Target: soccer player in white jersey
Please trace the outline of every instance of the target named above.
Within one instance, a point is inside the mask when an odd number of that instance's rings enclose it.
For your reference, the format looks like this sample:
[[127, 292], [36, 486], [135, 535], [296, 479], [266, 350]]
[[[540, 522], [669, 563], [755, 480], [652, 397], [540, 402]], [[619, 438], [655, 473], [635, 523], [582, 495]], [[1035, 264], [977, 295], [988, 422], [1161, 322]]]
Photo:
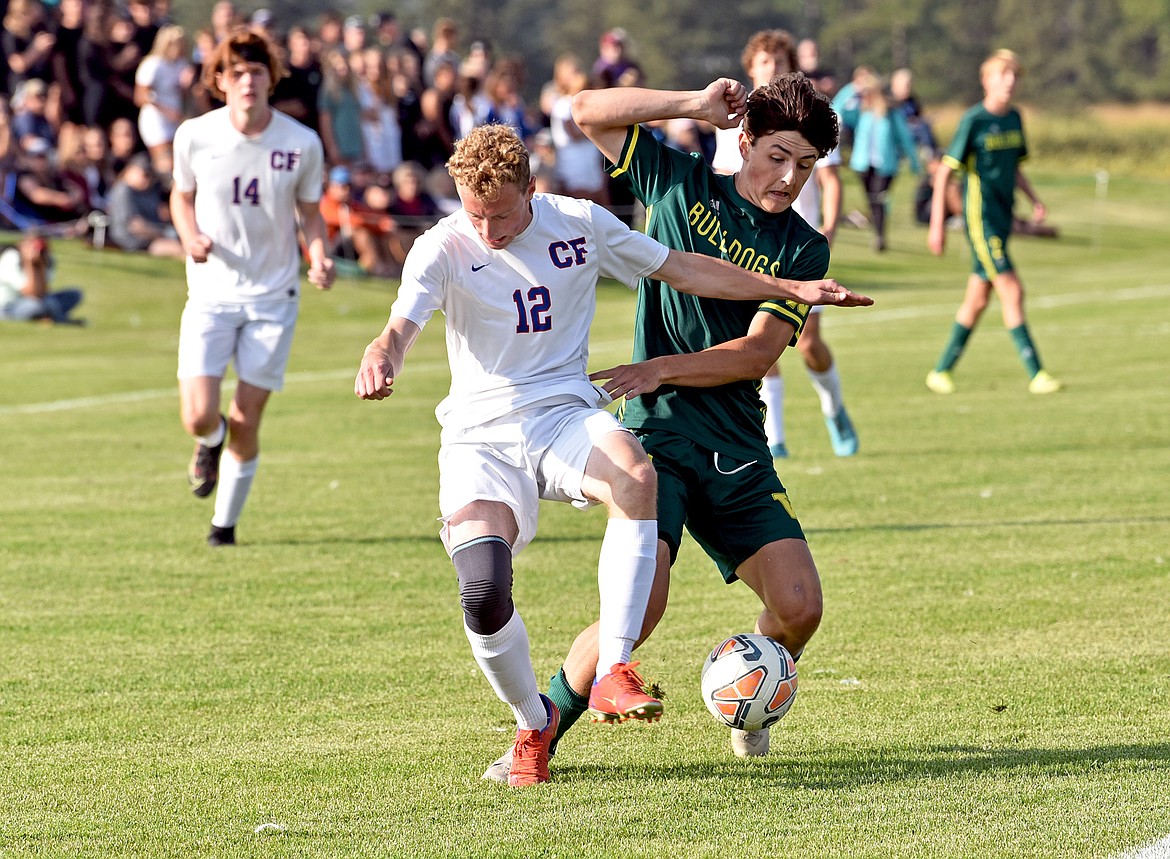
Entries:
[[656, 567], [656, 473], [638, 441], [603, 408], [610, 396], [589, 381], [587, 339], [599, 277], [611, 277], [634, 289], [640, 276], [654, 277], [692, 294], [810, 304], [867, 302], [830, 280], [801, 283], [750, 273], [722, 260], [674, 251], [627, 227], [605, 209], [589, 201], [535, 193], [526, 149], [512, 128], [480, 126], [460, 141], [448, 165], [463, 206], [419, 237], [406, 259], [401, 285], [384, 331], [366, 348], [354, 385], [359, 398], [380, 400], [390, 396], [409, 347], [436, 310], [444, 313], [452, 389], [435, 411], [442, 427], [439, 458], [442, 537], [457, 572], [466, 633], [474, 656], [497, 696], [511, 707], [518, 725], [508, 784], [519, 787], [548, 781], [549, 745], [560, 721], [557, 707], [537, 688], [525, 626], [512, 601], [512, 558], [535, 536], [539, 498], [587, 506], [602, 503], [610, 514], [599, 560], [600, 652], [588, 707], [595, 721], [657, 720], [663, 705], [645, 693], [630, 656], [641, 627]]
[[[821, 335], [821, 305], [813, 307], [797, 342], [811, 383], [818, 396], [834, 453], [839, 456], [852, 456], [860, 449], [858, 436], [844, 404], [839, 374], [831, 351]], [[842, 188], [837, 168], [841, 161], [836, 149], [818, 161], [792, 208], [832, 243], [840, 213]], [[742, 57], [743, 66], [754, 88], [768, 83], [775, 75], [797, 70], [796, 51], [790, 34], [783, 30], [766, 30], [755, 33], [747, 42]], [[771, 453], [776, 459], [789, 456], [784, 427], [784, 382], [778, 362], [765, 374], [760, 394], [766, 408], [765, 428]], [[712, 165], [718, 173], [734, 174], [740, 170], [742, 163], [739, 147], [740, 129], [716, 129], [716, 150]]]
[[[236, 527], [258, 466], [260, 420], [271, 392], [281, 389], [297, 316], [300, 287], [299, 223], [309, 254], [308, 280], [321, 290], [330, 288], [333, 278], [332, 262], [325, 251], [325, 227], [319, 211], [323, 171], [323, 148], [316, 133], [269, 106], [268, 99], [284, 69], [273, 47], [262, 34], [242, 28], [232, 32], [205, 63], [204, 82], [227, 106], [181, 123], [174, 140], [174, 182], [170, 200], [172, 217], [187, 256], [188, 300], [182, 316], [178, 365], [182, 424], [197, 441], [188, 476], [195, 496], [208, 497], [218, 486], [208, 543], [213, 546], [234, 545]], [[234, 362], [238, 383], [226, 418], [220, 412], [221, 384], [229, 362]]]

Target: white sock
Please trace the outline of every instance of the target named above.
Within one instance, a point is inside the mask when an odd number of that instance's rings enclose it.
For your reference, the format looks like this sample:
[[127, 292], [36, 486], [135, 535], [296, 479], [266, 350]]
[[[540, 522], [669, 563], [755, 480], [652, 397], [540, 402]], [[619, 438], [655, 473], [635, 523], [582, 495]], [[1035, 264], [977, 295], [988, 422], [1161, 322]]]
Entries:
[[827, 417], [835, 417], [844, 405], [841, 390], [840, 380], [835, 363], [827, 370], [819, 373], [806, 367], [811, 382], [819, 398], [823, 415]]
[[498, 697], [513, 709], [519, 729], [543, 729], [547, 724], [548, 716], [540, 696], [530, 658], [529, 641], [524, 624], [517, 610], [502, 629], [490, 635], [482, 635], [474, 632], [464, 625], [474, 658]]
[[238, 522], [252, 485], [258, 466], [259, 455], [246, 462], [239, 462], [230, 451], [225, 451], [221, 459], [212, 524], [217, 527], [232, 527]]
[[761, 397], [766, 408], [765, 421], [765, 430], [769, 446], [785, 443], [786, 439], [784, 425], [784, 380], [782, 376], [765, 376], [762, 381]]
[[608, 673], [615, 663], [629, 663], [635, 642], [640, 635], [655, 574], [657, 547], [657, 522], [653, 520], [630, 520], [610, 518], [608, 522], [600, 553], [598, 574], [600, 601], [598, 677]]
[[214, 431], [206, 436], [196, 436], [196, 440], [202, 445], [209, 447], [214, 447], [222, 443], [226, 435], [226, 422], [221, 416]]

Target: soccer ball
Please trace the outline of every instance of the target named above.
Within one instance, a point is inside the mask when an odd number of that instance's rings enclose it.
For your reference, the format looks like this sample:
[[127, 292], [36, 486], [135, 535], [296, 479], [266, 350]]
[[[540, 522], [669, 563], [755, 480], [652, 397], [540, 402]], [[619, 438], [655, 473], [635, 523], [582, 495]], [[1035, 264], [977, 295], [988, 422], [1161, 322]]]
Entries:
[[744, 730], [757, 730], [768, 727], [781, 719], [791, 707], [797, 693], [797, 676], [795, 662], [787, 650], [777, 642], [765, 635], [744, 633], [728, 638], [716, 646], [705, 659], [701, 677], [701, 689], [704, 702], [717, 721], [729, 727]]

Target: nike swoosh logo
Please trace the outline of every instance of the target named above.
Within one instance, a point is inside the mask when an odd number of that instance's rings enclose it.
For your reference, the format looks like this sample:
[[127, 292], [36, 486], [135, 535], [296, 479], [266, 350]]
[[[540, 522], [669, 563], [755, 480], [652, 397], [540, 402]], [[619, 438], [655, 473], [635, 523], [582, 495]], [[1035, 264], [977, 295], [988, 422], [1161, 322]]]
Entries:
[[472, 273], [477, 272], [485, 267], [491, 263], [485, 263], [478, 265], [472, 265], [471, 269]]

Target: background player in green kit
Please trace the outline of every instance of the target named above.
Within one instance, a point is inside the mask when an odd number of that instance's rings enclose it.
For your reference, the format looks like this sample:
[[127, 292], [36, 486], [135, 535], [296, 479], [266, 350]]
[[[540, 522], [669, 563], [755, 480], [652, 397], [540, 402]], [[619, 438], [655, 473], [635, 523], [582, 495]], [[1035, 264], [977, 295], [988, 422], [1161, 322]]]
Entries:
[[951, 372], [989, 302], [992, 289], [998, 294], [1005, 323], [1030, 378], [1029, 390], [1037, 395], [1058, 392], [1063, 385], [1043, 369], [1025, 319], [1023, 286], [1008, 255], [1007, 242], [1011, 231], [1013, 198], [1017, 186], [1032, 202], [1035, 222], [1044, 221], [1047, 211], [1018, 165], [1028, 155], [1020, 114], [1010, 103], [1022, 70], [1017, 55], [1004, 49], [991, 55], [980, 67], [985, 99], [964, 114], [951, 144], [935, 172], [928, 242], [933, 254], [942, 255], [945, 246], [946, 188], [952, 171], [963, 171], [965, 181], [963, 196], [966, 227], [973, 254], [973, 266], [963, 302], [957, 311], [950, 338], [934, 369], [927, 375], [926, 386], [935, 393], [952, 394], [956, 387]]
[[[773, 465], [764, 430], [759, 380], [800, 333], [809, 307], [792, 303], [676, 300], [666, 285], [648, 280], [639, 289], [632, 363], [592, 374], [612, 396], [627, 398], [620, 416], [652, 456], [658, 476], [658, 568], [641, 635], [644, 641], [665, 612], [671, 567], [679, 548], [684, 525], [713, 559], [728, 583], [741, 578], [764, 603], [754, 629], [775, 638], [797, 657], [819, 625], [823, 608], [819, 576], [801, 529]], [[574, 97], [573, 118], [611, 163], [610, 175], [626, 178], [647, 209], [647, 233], [672, 248], [721, 257], [743, 267], [794, 280], [823, 279], [830, 259], [826, 238], [789, 210], [818, 160], [838, 144], [838, 120], [828, 102], [801, 73], [783, 74], [750, 94], [736, 80], [719, 79], [700, 91], [674, 92], [629, 88], [585, 91]], [[725, 129], [743, 123], [739, 144], [744, 166], [735, 176], [718, 175], [698, 156], [685, 155], [657, 141], [639, 123], [673, 118], [705, 120]], [[597, 625], [579, 634], [561, 670], [551, 681], [549, 694], [562, 711], [562, 733], [585, 709], [597, 646]], [[768, 732], [733, 732], [732, 749], [741, 756], [767, 753]], [[506, 755], [489, 768], [484, 777], [498, 780], [509, 764]]]

